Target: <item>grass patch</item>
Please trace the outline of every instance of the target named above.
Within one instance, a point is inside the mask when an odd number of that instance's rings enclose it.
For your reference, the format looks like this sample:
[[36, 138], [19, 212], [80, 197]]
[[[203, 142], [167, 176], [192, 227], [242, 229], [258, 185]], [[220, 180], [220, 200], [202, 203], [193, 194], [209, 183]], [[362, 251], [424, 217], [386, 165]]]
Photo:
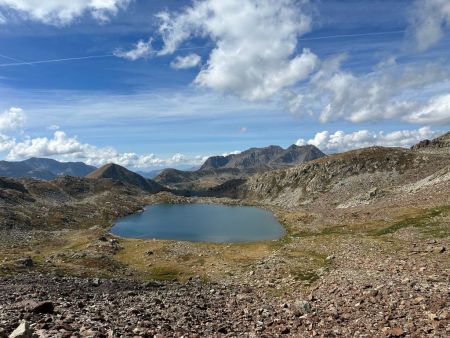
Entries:
[[291, 236], [294, 237], [298, 238], [303, 237], [324, 236], [331, 235], [342, 235], [347, 234], [350, 232], [346, 230], [345, 231], [344, 227], [333, 226], [329, 226], [321, 229], [313, 230], [308, 230], [306, 229], [294, 232]]
[[311, 284], [316, 281], [320, 278], [318, 274], [316, 272], [312, 271], [299, 271], [294, 270], [290, 272], [294, 277], [294, 279], [298, 281], [302, 281], [306, 283], [307, 284]]
[[168, 266], [156, 266], [158, 267], [153, 267], [149, 272], [146, 277], [153, 280], [164, 281], [174, 281], [178, 280], [181, 274], [182, 274], [181, 271], [174, 267]]
[[447, 225], [447, 227], [440, 227], [437, 218], [447, 216], [450, 214], [450, 206], [445, 206], [426, 210], [421, 214], [414, 217], [409, 217], [402, 220], [396, 222], [390, 226], [381, 229], [375, 230], [370, 234], [377, 236], [381, 236], [394, 233], [404, 228], [413, 227], [417, 228], [421, 228], [422, 232], [432, 236], [437, 235], [440, 237], [446, 237], [450, 235], [450, 230]]

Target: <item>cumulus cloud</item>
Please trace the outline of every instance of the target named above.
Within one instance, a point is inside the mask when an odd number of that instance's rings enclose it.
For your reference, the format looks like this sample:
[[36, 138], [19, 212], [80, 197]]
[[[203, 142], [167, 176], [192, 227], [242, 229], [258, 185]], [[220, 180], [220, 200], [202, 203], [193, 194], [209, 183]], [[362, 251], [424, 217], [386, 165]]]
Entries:
[[[157, 16], [160, 22], [159, 33], [163, 41], [163, 47], [156, 55], [172, 55], [184, 41], [194, 38], [209, 38], [215, 45], [205, 65], [200, 71], [194, 81], [198, 86], [205, 87], [224, 93], [230, 93], [249, 100], [264, 100], [272, 97], [285, 88], [292, 86], [305, 79], [316, 69], [319, 61], [316, 55], [307, 48], [298, 53], [298, 37], [310, 31], [312, 19], [309, 10], [309, 0], [204, 0], [195, 2], [180, 12], [161, 12]], [[177, 57], [172, 64], [175, 68], [183, 66], [197, 66], [200, 58], [194, 54], [187, 57]]]
[[12, 138], [6, 135], [0, 134], [0, 153], [10, 150], [15, 144], [15, 140]]
[[445, 94], [447, 95], [442, 95], [433, 97], [424, 105], [409, 114], [406, 119], [408, 122], [417, 123], [425, 123], [429, 124], [433, 123], [438, 124], [440, 123], [445, 124], [450, 123], [450, 94]]
[[10, 131], [20, 129], [24, 126], [26, 119], [26, 118], [25, 114], [21, 108], [13, 107], [12, 106], [9, 110], [5, 111], [1, 114], [0, 115], [0, 131]]
[[[321, 122], [327, 122], [337, 120], [345, 120], [356, 123], [376, 120], [397, 119], [408, 122], [426, 124], [448, 123], [450, 119], [450, 109], [448, 103], [448, 90], [441, 90], [437, 92], [433, 89], [440, 85], [444, 88], [450, 84], [450, 71], [443, 65], [437, 64], [396, 65], [393, 60], [387, 65], [378, 65], [374, 71], [368, 74], [356, 75], [349, 71], [342, 70], [341, 66], [344, 56], [338, 56], [325, 61], [322, 65], [320, 70], [314, 74], [307, 89], [297, 92], [292, 91], [284, 95], [287, 101], [287, 107], [291, 112], [317, 114]], [[417, 92], [428, 93], [428, 98], [418, 95]]]
[[171, 67], [175, 69], [186, 69], [196, 67], [200, 65], [201, 61], [201, 57], [198, 55], [194, 53], [193, 53], [186, 56], [179, 56], [174, 59], [171, 63]]
[[127, 7], [131, 0], [72, 0], [68, 1], [54, 0], [37, 1], [35, 0], [0, 0], [0, 9], [12, 10], [22, 16], [23, 18], [37, 21], [53, 25], [65, 25], [70, 23], [76, 18], [88, 13], [94, 18], [100, 21], [107, 21], [109, 17], [117, 14], [119, 10]]
[[409, 22], [409, 30], [413, 36], [418, 50], [423, 51], [428, 49], [434, 45], [445, 36], [445, 29], [450, 28], [450, 2], [447, 0], [416, 0], [410, 13]]
[[359, 148], [368, 147], [376, 145], [381, 146], [409, 147], [424, 139], [430, 139], [438, 136], [439, 132], [431, 130], [431, 127], [423, 127], [415, 130], [403, 130], [386, 133], [382, 131], [378, 132], [366, 130], [361, 130], [349, 133], [342, 131], [336, 131], [335, 133], [331, 133], [328, 131], [324, 131], [316, 133], [315, 136], [307, 141], [303, 139], [298, 139], [296, 143], [298, 146], [308, 144], [314, 145], [323, 151], [330, 153], [346, 151]]
[[9, 151], [6, 157], [7, 160], [13, 161], [25, 159], [32, 157], [53, 157], [68, 160], [76, 160], [97, 166], [112, 162], [128, 167], [137, 168], [145, 168], [159, 166], [165, 166], [183, 163], [192, 163], [197, 161], [187, 157], [182, 154], [176, 154], [170, 158], [164, 159], [159, 158], [152, 154], [121, 153], [111, 147], [105, 147], [101, 148], [87, 143], [82, 143], [75, 137], [68, 137], [65, 132], [59, 130], [54, 133], [53, 138], [42, 137], [34, 138], [29, 138], [19, 142], [7, 138], [5, 139], [0, 138], [0, 148]]
[[159, 158], [153, 154], [120, 153], [115, 149], [111, 147], [99, 147], [89, 144], [80, 142], [77, 138], [68, 136], [65, 132], [59, 130], [54, 132], [53, 138], [42, 137], [34, 138], [28, 138], [19, 142], [7, 136], [0, 134], [0, 152], [8, 151], [6, 159], [12, 161], [22, 160], [32, 157], [48, 157], [66, 160], [71, 160], [82, 161], [88, 164], [99, 166], [112, 162], [120, 165], [132, 168], [145, 168], [163, 166], [170, 166], [180, 164], [200, 164], [203, 157], [198, 157], [190, 158], [182, 154], [178, 153], [168, 158]]
[[134, 48], [130, 50], [126, 51], [119, 49], [115, 51], [114, 50], [114, 55], [118, 57], [124, 58], [129, 60], [134, 61], [141, 58], [147, 58], [153, 55], [154, 55], [154, 51], [152, 47], [152, 38], [147, 41], [139, 40], [134, 46]]

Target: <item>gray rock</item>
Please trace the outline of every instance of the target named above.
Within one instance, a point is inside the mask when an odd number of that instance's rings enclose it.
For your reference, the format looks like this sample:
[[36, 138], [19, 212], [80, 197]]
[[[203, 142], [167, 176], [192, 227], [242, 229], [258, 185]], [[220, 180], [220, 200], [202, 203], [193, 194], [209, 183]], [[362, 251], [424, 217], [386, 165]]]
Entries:
[[30, 327], [27, 321], [22, 321], [20, 325], [9, 335], [9, 338], [30, 338], [34, 337], [33, 331]]
[[304, 300], [296, 300], [294, 304], [295, 309], [301, 313], [302, 314], [306, 314], [311, 312], [312, 311], [311, 306], [309, 302]]

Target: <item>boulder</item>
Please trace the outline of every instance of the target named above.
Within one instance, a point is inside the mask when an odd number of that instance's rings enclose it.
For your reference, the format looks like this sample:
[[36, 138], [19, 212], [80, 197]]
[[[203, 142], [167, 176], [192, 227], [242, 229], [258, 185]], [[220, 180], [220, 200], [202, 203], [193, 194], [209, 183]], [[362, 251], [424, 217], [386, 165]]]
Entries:
[[28, 322], [26, 321], [22, 321], [20, 325], [9, 335], [9, 338], [30, 338], [34, 337], [34, 333], [33, 329], [31, 329]]
[[32, 308], [31, 306], [31, 311], [35, 313], [48, 314], [52, 314], [54, 311], [54, 304], [50, 301], [43, 301], [38, 303], [36, 303]]

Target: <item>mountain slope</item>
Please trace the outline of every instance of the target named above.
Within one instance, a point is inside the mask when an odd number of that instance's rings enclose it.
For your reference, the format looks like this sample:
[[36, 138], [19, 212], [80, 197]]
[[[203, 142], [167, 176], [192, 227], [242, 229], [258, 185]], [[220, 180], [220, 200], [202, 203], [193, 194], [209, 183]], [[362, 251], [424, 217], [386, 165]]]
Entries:
[[90, 173], [85, 177], [93, 179], [107, 178], [110, 179], [138, 187], [144, 190], [151, 192], [158, 192], [163, 190], [162, 186], [154, 181], [143, 177], [121, 166], [116, 164], [111, 163], [103, 166]]
[[81, 177], [86, 175], [96, 169], [95, 167], [79, 162], [60, 162], [52, 159], [42, 158], [31, 158], [26, 160], [16, 162], [4, 161], [0, 161], [0, 176], [11, 177], [26, 177], [47, 180], [51, 180], [59, 176], [68, 175]]
[[89, 179], [80, 177], [62, 176], [52, 181], [37, 180], [28, 178], [12, 178], [0, 177], [0, 230], [25, 228], [34, 229], [45, 229], [51, 227], [57, 229], [87, 227], [102, 224], [107, 226], [118, 217], [129, 214], [138, 210], [147, 204], [146, 199], [151, 197], [146, 192], [139, 188], [109, 179]]
[[[402, 148], [371, 147], [328, 156], [287, 169], [276, 170], [255, 175], [238, 185], [230, 185], [230, 189], [225, 185], [215, 191], [210, 191], [211, 195], [247, 198], [287, 207], [308, 206], [313, 206], [331, 210], [335, 208], [346, 208], [369, 204], [381, 197], [386, 198], [390, 196], [394, 201], [402, 198], [406, 195], [404, 187], [425, 180], [429, 177], [432, 183], [445, 185], [450, 183], [448, 175], [439, 173], [450, 166], [450, 154], [440, 153], [424, 153]], [[429, 183], [428, 188], [433, 189], [437, 188]], [[438, 175], [439, 179], [435, 179], [433, 175]]]
[[201, 190], [211, 188], [233, 179], [240, 179], [248, 177], [254, 174], [276, 169], [288, 167], [325, 156], [319, 149], [312, 145], [304, 146], [300, 146], [292, 145], [286, 149], [276, 146], [271, 146], [263, 148], [251, 148], [239, 154], [234, 154], [226, 156], [214, 156], [207, 159], [200, 169], [193, 171], [184, 171], [173, 169], [167, 169], [161, 172], [155, 179], [156, 182], [176, 189], [187, 190]]

